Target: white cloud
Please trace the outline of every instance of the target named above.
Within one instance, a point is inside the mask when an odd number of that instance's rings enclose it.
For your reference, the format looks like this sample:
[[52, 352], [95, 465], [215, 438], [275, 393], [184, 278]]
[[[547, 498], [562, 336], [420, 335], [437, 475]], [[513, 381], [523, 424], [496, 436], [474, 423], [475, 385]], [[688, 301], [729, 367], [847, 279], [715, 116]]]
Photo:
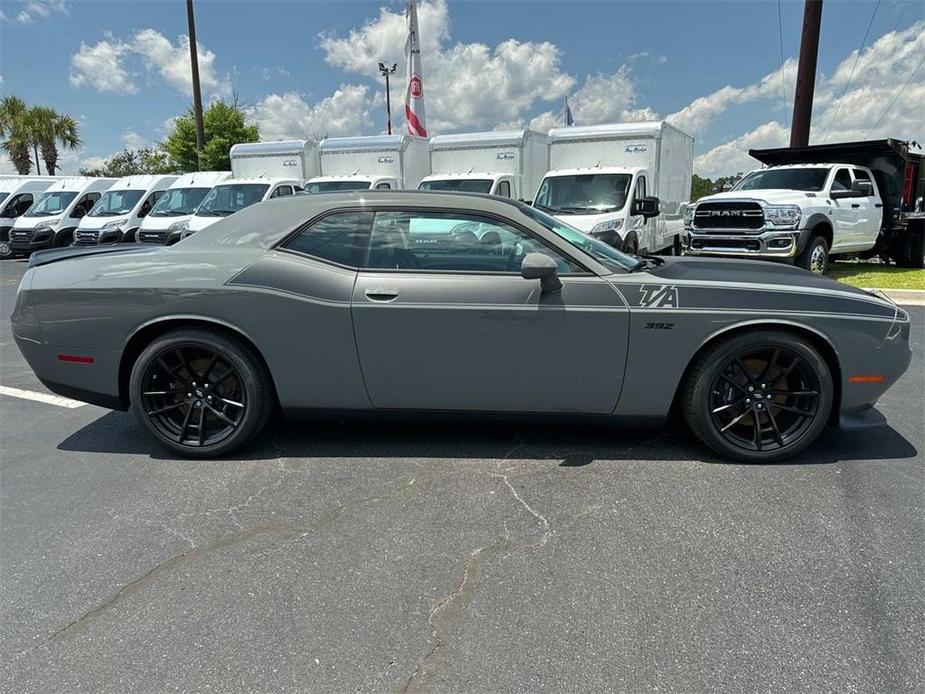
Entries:
[[[92, 46], [82, 43], [78, 52], [71, 57], [70, 83], [77, 87], [87, 86], [102, 92], [124, 92], [133, 93], [138, 90], [132, 78], [131, 69], [135, 68], [156, 73], [170, 86], [180, 93], [186, 95], [190, 94], [192, 88], [189, 52], [189, 40], [187, 36], [180, 36], [175, 44], [157, 30], [144, 29], [137, 32], [128, 40], [116, 39], [110, 35]], [[231, 91], [229, 75], [219, 75], [215, 68], [215, 54], [200, 43], [197, 48], [200, 73], [200, 81], [203, 92], [214, 97], [228, 97]], [[130, 60], [134, 60], [134, 66], [129, 65]]]
[[[69, 14], [68, 8], [70, 4], [68, 0], [26, 0], [21, 3], [22, 7], [15, 17], [16, 21], [21, 24], [31, 24], [38, 20], [44, 19], [55, 13]], [[9, 16], [0, 11], [0, 20], [7, 21], [11, 21]]]
[[694, 171], [702, 176], [712, 178], [751, 170], [758, 167], [757, 162], [748, 155], [749, 148], [785, 147], [789, 140], [789, 130], [778, 122], [772, 120], [745, 134], [712, 149], [695, 158]]
[[366, 85], [342, 85], [332, 95], [312, 105], [296, 92], [269, 95], [256, 104], [249, 115], [251, 120], [259, 124], [262, 140], [269, 141], [287, 139], [319, 139], [325, 136], [353, 135], [374, 125], [372, 109], [380, 103], [376, 96], [370, 96], [369, 89]]
[[126, 129], [122, 135], [122, 142], [125, 147], [131, 149], [137, 149], [150, 146], [150, 142], [144, 137], [132, 129]]
[[[574, 86], [574, 78], [560, 70], [560, 50], [549, 42], [523, 42], [510, 38], [494, 46], [477, 43], [458, 43], [450, 45], [449, 18], [446, 0], [435, 0], [420, 4], [418, 9], [422, 46], [422, 57], [428, 130], [432, 133], [447, 132], [464, 128], [488, 129], [503, 121], [512, 121], [525, 117], [537, 102], [561, 99]], [[400, 66], [393, 82], [392, 101], [400, 107], [394, 112], [400, 114], [404, 96], [406, 23], [403, 14], [383, 8], [375, 19], [341, 37], [324, 33], [319, 40], [328, 64], [375, 79], [378, 62], [396, 63]]]

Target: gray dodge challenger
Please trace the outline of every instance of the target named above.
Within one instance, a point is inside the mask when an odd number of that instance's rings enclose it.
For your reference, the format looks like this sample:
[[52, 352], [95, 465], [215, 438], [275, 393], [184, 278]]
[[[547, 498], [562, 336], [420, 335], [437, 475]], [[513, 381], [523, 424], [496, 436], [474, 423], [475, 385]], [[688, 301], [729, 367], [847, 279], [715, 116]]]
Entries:
[[809, 445], [827, 425], [854, 428], [883, 424], [874, 402], [905, 372], [911, 360], [909, 315], [885, 298], [789, 266], [764, 262], [626, 255], [529, 206], [503, 198], [447, 193], [362, 191], [285, 197], [252, 206], [169, 248], [131, 245], [43, 251], [32, 256], [18, 293], [11, 324], [18, 346], [41, 381], [55, 393], [114, 409], [132, 409], [156, 441], [182, 456], [223, 456], [245, 444], [263, 428], [273, 413], [426, 411], [578, 416], [639, 425], [681, 417], [699, 439], [723, 457], [764, 463], [788, 458]]

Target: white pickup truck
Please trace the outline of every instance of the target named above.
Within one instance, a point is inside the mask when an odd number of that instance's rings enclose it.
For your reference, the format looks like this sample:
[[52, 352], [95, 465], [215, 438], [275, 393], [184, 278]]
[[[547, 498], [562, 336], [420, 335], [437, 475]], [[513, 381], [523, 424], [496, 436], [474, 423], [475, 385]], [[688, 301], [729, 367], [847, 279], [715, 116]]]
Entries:
[[923, 218], [921, 192], [923, 185], [921, 155], [909, 153], [908, 144], [895, 140], [887, 140], [767, 150], [753, 150], [749, 153], [770, 167], [750, 172], [730, 191], [702, 197], [685, 210], [684, 252], [691, 255], [712, 255], [782, 259], [817, 273], [824, 272], [831, 256], [882, 256], [908, 267], [922, 267]]

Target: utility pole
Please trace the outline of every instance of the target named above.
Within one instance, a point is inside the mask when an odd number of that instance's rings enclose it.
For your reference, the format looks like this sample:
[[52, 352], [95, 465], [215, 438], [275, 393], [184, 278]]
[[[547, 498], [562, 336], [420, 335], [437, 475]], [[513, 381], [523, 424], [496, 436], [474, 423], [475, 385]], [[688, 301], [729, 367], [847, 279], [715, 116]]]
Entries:
[[193, 95], [194, 114], [196, 130], [197, 169], [201, 169], [201, 157], [204, 146], [204, 130], [198, 59], [198, 55], [193, 4], [192, 0], [187, 0], [188, 29], [189, 37]]
[[812, 113], [823, 0], [805, 0], [802, 34], [795, 91], [790, 143], [790, 147], [808, 146]]
[[384, 63], [380, 62], [378, 66], [380, 74], [385, 75], [386, 88], [387, 110], [387, 121], [388, 135], [392, 134], [391, 116], [390, 101], [390, 76], [396, 72], [397, 64], [393, 63], [391, 67], [387, 67]]

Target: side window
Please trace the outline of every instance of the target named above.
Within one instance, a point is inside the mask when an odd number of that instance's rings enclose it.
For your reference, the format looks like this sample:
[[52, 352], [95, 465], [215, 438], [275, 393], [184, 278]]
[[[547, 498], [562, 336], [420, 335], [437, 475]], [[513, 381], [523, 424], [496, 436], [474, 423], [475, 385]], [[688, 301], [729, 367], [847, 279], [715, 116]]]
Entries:
[[377, 190], [391, 190], [391, 186], [388, 182], [379, 183], [376, 187]]
[[16, 196], [8, 202], [3, 212], [3, 217], [18, 217], [25, 213], [34, 201], [32, 193], [25, 193]]
[[272, 199], [280, 196], [280, 188], [276, 188], [269, 194], [269, 199]]
[[870, 193], [868, 197], [874, 196], [874, 188], [873, 183], [870, 176], [867, 171], [860, 169], [853, 169], [854, 177], [856, 181], [862, 181], [868, 183], [870, 188]]
[[845, 168], [841, 168], [836, 172], [831, 189], [833, 191], [843, 191], [850, 190], [852, 186], [852, 183], [849, 171]]
[[511, 194], [510, 182], [506, 180], [499, 182], [497, 191], [497, 195], [510, 198]]
[[285, 244], [284, 248], [334, 263], [351, 267], [359, 267], [366, 251], [369, 229], [374, 215], [370, 212], [342, 212], [326, 216], [301, 232]]
[[79, 200], [77, 204], [74, 207], [71, 214], [72, 218], [81, 218], [85, 216], [93, 206], [97, 200], [101, 197], [101, 193], [89, 193]]
[[277, 196], [279, 197], [292, 195], [293, 191], [291, 186], [287, 185], [283, 185], [278, 188], [276, 192]]
[[148, 197], [143, 203], [139, 210], [138, 217], [142, 218], [146, 217], [153, 207], [157, 200], [158, 196], [158, 192], [156, 191], [151, 193]]
[[557, 261], [560, 273], [582, 272], [582, 268], [523, 231], [505, 223], [489, 218], [471, 214], [443, 212], [390, 212], [376, 212], [370, 238], [369, 249], [364, 267], [372, 269], [394, 269], [445, 272], [485, 272], [519, 274], [524, 257], [531, 252], [543, 253]]

